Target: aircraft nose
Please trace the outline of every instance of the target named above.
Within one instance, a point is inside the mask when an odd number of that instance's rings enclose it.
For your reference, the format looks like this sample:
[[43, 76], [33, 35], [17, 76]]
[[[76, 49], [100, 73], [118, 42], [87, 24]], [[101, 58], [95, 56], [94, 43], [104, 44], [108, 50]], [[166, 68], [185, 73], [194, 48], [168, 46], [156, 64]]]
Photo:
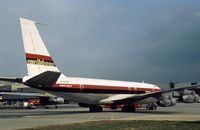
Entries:
[[158, 87], [159, 86], [154, 85], [154, 88], [158, 91], [162, 90]]

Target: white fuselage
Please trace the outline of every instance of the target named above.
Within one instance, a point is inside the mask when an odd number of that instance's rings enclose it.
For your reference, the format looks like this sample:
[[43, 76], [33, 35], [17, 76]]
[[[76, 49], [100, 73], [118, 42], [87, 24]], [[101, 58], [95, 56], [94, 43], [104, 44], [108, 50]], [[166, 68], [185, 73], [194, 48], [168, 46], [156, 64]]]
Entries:
[[124, 96], [128, 96], [132, 95], [141, 94], [152, 92], [160, 91], [160, 88], [155, 85], [146, 83], [132, 82], [125, 81], [109, 80], [97, 79], [85, 78], [71, 77], [67, 77], [63, 75], [61, 75], [57, 82], [52, 86], [52, 90], [51, 91], [48, 87], [49, 92], [55, 94], [55, 95], [70, 99], [74, 101], [91, 104], [98, 104], [100, 100], [107, 98], [111, 95]]

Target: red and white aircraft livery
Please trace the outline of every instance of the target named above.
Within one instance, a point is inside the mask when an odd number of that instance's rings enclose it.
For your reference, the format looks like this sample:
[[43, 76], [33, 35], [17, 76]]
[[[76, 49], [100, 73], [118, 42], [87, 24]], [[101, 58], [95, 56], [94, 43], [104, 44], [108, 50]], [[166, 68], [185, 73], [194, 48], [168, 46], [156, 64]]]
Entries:
[[[39, 89], [47, 91], [55, 95], [69, 98], [74, 101], [78, 102], [80, 106], [85, 107], [89, 107], [89, 111], [103, 111], [102, 105], [110, 105], [110, 108], [113, 109], [117, 108], [117, 105], [121, 105], [123, 111], [135, 111], [137, 104], [147, 104], [147, 108], [151, 110], [156, 109], [158, 105], [164, 107], [168, 107], [176, 105], [177, 99], [173, 98], [171, 94], [166, 94], [171, 92], [176, 91], [182, 92], [182, 102], [199, 102], [199, 95], [192, 90], [200, 86], [196, 85], [197, 86], [190, 86], [182, 88], [177, 88], [161, 91], [159, 87], [155, 85], [146, 83], [132, 82], [109, 80], [93, 79], [85, 78], [69, 77], [62, 74], [55, 64], [44, 43], [38, 31], [36, 26], [37, 22], [22, 18], [20, 18], [21, 28], [22, 33], [28, 72], [28, 76], [25, 76], [22, 81], [25, 85]], [[189, 91], [190, 93], [184, 94], [185, 90]]]

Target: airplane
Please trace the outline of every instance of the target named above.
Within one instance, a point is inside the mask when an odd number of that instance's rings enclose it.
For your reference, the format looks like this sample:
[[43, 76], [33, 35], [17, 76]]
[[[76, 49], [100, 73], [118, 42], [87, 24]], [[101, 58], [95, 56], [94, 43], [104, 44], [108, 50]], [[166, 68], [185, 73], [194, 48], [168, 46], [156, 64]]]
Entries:
[[[37, 93], [30, 93], [14, 92], [0, 92], [0, 93], [1, 100], [5, 100], [5, 99], [1, 97], [8, 96], [15, 96], [14, 100], [15, 98], [16, 100], [16, 96], [20, 98], [21, 99], [29, 99], [29, 103], [27, 107], [28, 108], [35, 108], [37, 106], [44, 106], [46, 108], [50, 108], [50, 105], [55, 105], [55, 108], [57, 108], [59, 104], [64, 104], [65, 102], [63, 98], [59, 97], [52, 96], [48, 96], [43, 94]], [[9, 100], [13, 98], [11, 97], [10, 97]]]
[[[21, 100], [25, 100], [29, 102], [27, 108], [35, 108], [37, 106], [42, 106], [46, 108], [50, 108], [50, 106], [55, 106], [55, 108], [57, 108], [59, 104], [63, 104], [67, 103], [68, 100], [64, 99], [60, 97], [57, 97], [53, 95], [47, 94], [49, 93], [44, 93], [41, 91], [35, 90], [35, 89], [28, 92], [23, 92], [25, 91], [21, 88], [27, 88], [27, 86], [22, 85], [24, 84], [18, 84], [20, 83], [13, 84], [13, 82], [9, 82], [1, 81], [0, 79], [0, 101], [13, 100], [19, 99]], [[9, 77], [9, 80], [14, 79], [16, 80], [14, 81], [21, 81], [20, 79], [16, 78]], [[18, 90], [16, 89], [20, 89], [20, 93]], [[5, 77], [0, 77], [0, 78], [4, 78], [5, 79]], [[14, 89], [11, 89], [11, 85], [12, 87]]]
[[157, 85], [141, 82], [136, 82], [120, 81], [112, 80], [96, 79], [86, 78], [72, 77], [66, 76], [58, 69], [44, 43], [36, 26], [37, 22], [24, 18], [20, 18], [21, 29], [25, 53], [28, 75], [21, 78], [21, 83], [28, 86], [38, 89], [43, 90], [63, 98], [67, 97], [70, 100], [78, 102], [80, 107], [88, 107], [90, 112], [103, 112], [103, 105], [109, 105], [111, 109], [116, 109], [118, 105], [122, 105], [121, 110], [125, 112], [134, 112], [137, 108], [138, 104], [143, 104], [147, 105], [147, 110], [153, 110], [157, 109], [157, 106], [164, 107], [171, 107], [176, 105], [177, 99], [173, 97], [173, 92], [176, 91], [180, 93], [180, 101], [186, 103], [197, 103], [200, 98], [198, 94], [195, 91], [200, 85], [193, 85], [187, 86], [180, 88], [172, 88], [165, 90], [161, 90]]

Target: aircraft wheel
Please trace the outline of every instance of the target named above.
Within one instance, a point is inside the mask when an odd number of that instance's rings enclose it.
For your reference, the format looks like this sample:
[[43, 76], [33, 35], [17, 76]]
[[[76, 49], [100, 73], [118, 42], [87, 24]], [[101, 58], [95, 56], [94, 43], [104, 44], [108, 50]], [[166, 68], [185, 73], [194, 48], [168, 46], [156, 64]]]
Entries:
[[157, 109], [157, 105], [153, 104], [152, 105], [152, 110], [156, 110]]
[[103, 110], [104, 109], [100, 106], [90, 106], [89, 109], [90, 112], [102, 112]]
[[150, 105], [148, 103], [146, 106], [147, 111], [148, 110], [150, 110]]
[[147, 104], [146, 109], [149, 110], [156, 110], [157, 109], [157, 105], [155, 104]]

